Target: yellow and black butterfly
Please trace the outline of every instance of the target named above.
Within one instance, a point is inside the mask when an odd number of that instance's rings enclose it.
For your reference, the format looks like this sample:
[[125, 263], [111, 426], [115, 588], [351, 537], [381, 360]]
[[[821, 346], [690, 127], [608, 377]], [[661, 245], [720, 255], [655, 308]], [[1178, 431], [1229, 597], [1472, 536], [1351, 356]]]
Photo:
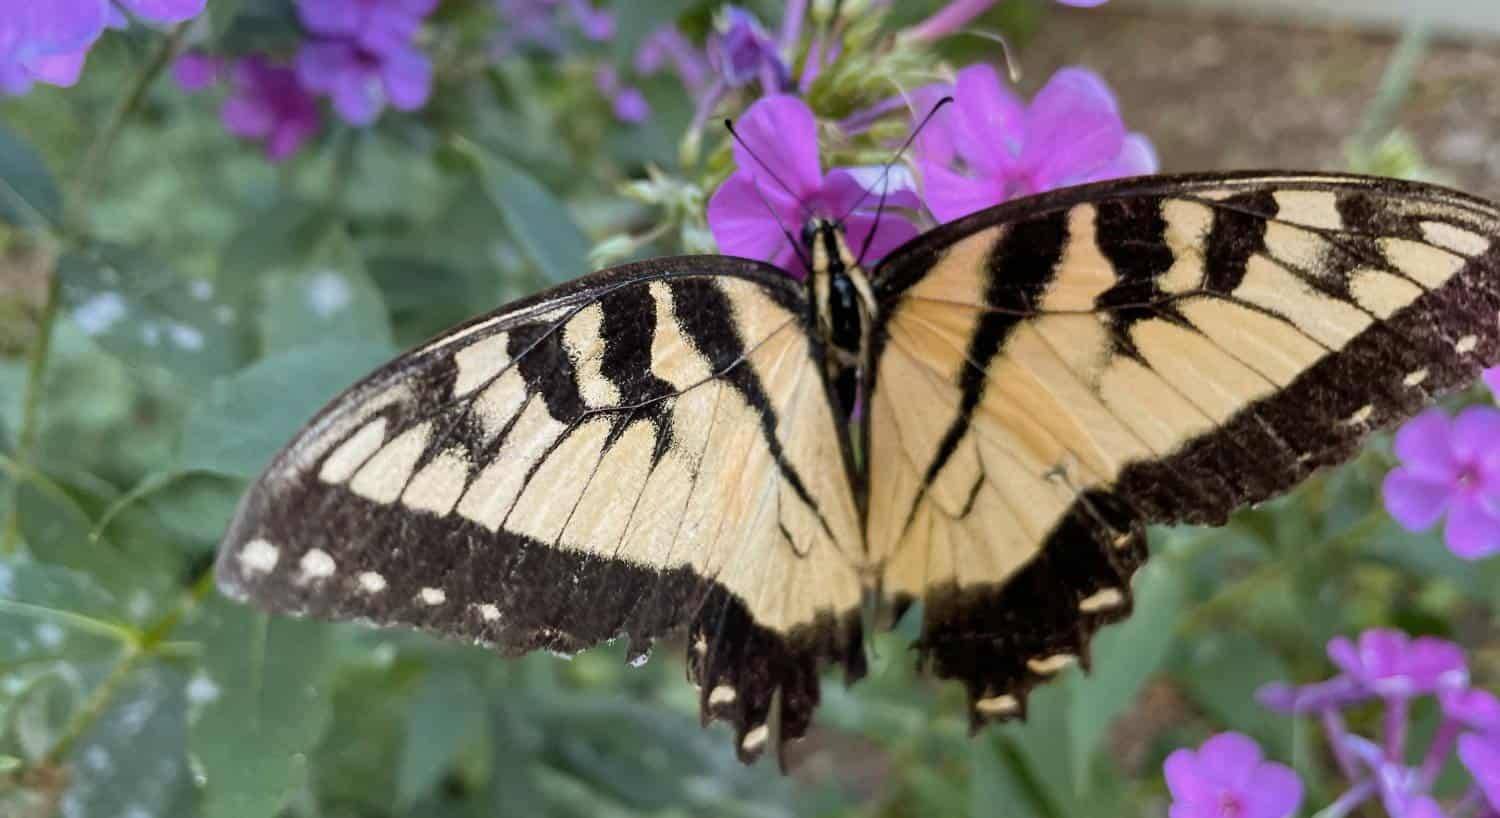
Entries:
[[869, 601], [893, 611], [922, 600], [921, 663], [967, 685], [974, 724], [1024, 714], [1026, 691], [1084, 657], [1094, 631], [1129, 614], [1131, 576], [1146, 557], [1146, 523], [1221, 524], [1234, 508], [1279, 494], [1318, 468], [1346, 459], [1371, 430], [1409, 415], [1500, 357], [1500, 208], [1435, 186], [1364, 177], [1275, 172], [1138, 178], [1053, 191], [977, 213], [920, 236], [865, 273], [853, 261], [837, 224], [814, 222], [804, 234], [813, 274], [803, 284], [760, 262], [720, 256], [671, 257], [605, 270], [475, 319], [390, 362], [336, 398], [279, 454], [240, 504], [217, 561], [221, 589], [274, 611], [414, 626], [512, 651], [572, 651], [624, 636], [638, 653], [662, 635], [687, 629], [688, 667], [706, 716], [731, 721], [742, 759], [805, 732], [819, 699], [819, 669], [841, 665], [850, 681], [864, 674], [861, 607]]

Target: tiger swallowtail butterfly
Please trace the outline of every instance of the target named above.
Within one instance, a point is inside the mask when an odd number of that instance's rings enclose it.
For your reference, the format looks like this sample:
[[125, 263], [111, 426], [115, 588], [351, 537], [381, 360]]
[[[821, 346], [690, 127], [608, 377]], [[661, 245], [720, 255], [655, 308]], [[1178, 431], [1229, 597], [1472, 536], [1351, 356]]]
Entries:
[[1371, 431], [1408, 416], [1500, 358], [1500, 210], [1481, 199], [1423, 184], [1345, 175], [1269, 173], [1144, 177], [1075, 187], [1009, 202], [929, 231], [863, 273], [834, 224], [817, 222], [806, 234], [814, 271], [804, 284], [761, 262], [721, 256], [666, 257], [598, 272], [467, 322], [387, 364], [335, 398], [281, 451], [239, 504], [216, 563], [220, 588], [271, 611], [414, 627], [519, 653], [540, 649], [569, 653], [623, 636], [637, 655], [661, 636], [686, 631], [688, 669], [705, 717], [730, 721], [743, 760], [805, 733], [819, 699], [819, 670], [838, 665], [850, 682], [865, 674], [863, 607], [898, 612], [921, 600], [925, 617], [916, 646], [923, 668], [966, 685], [973, 726], [1024, 714], [1027, 691], [1086, 657], [1094, 631], [1129, 614], [1131, 576], [1146, 558], [1147, 523], [1223, 524], [1232, 510], [1282, 493], [1317, 469], [1347, 459]]

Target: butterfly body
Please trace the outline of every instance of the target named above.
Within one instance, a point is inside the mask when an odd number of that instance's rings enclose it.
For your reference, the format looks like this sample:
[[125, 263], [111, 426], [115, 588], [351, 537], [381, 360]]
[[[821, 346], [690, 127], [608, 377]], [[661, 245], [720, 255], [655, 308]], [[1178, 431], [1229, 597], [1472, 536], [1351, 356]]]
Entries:
[[966, 684], [973, 724], [1024, 715], [1026, 691], [1085, 658], [1094, 631], [1130, 613], [1130, 578], [1145, 559], [1148, 523], [1221, 524], [1235, 508], [1282, 493], [1316, 469], [1346, 459], [1372, 430], [1411, 414], [1500, 359], [1500, 210], [1488, 202], [1431, 186], [1358, 176], [1269, 173], [1138, 178], [1061, 190], [986, 210], [928, 232], [864, 271], [834, 224], [812, 224], [807, 282], [750, 260], [711, 256], [660, 259], [605, 271], [478, 318], [395, 360], [338, 397], [280, 453], [243, 500], [222, 546], [217, 575], [224, 591], [277, 611], [414, 626], [519, 652], [541, 648], [569, 652], [623, 635], [639, 646], [683, 630], [704, 716], [730, 721], [744, 759], [805, 733], [818, 700], [819, 670], [836, 665], [852, 680], [865, 673], [860, 611], [869, 599], [899, 609], [921, 599], [925, 618], [916, 648], [926, 670]]

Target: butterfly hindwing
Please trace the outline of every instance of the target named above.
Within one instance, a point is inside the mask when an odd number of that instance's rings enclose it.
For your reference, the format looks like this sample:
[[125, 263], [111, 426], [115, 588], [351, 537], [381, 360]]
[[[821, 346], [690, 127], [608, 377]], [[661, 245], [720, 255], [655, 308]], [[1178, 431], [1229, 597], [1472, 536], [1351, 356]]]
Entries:
[[888, 258], [872, 275], [885, 316], [876, 333], [868, 439], [871, 454], [868, 535], [872, 559], [883, 566], [884, 589], [902, 601], [925, 600], [926, 622], [920, 648], [936, 673], [967, 683], [975, 723], [1024, 713], [1026, 690], [1085, 657], [1092, 632], [1129, 612], [1129, 579], [1146, 554], [1143, 527], [1149, 523], [1223, 523], [1232, 509], [1285, 491], [1315, 469], [1348, 458], [1368, 432], [1409, 415], [1500, 359], [1500, 216], [1489, 203], [1427, 185], [1341, 176], [1247, 174], [1238, 176], [1152, 177], [1069, 189], [1004, 205], [938, 229]]
[[[274, 610], [419, 627], [520, 652], [541, 648], [567, 653], [622, 636], [639, 652], [664, 633], [687, 629], [690, 675], [700, 685], [704, 715], [734, 722], [741, 756], [757, 756], [775, 727], [784, 739], [802, 734], [818, 699], [816, 672], [829, 661], [863, 673], [857, 615], [862, 594], [853, 559], [862, 547], [842, 450], [797, 283], [753, 262], [707, 256], [641, 263], [594, 276], [477, 319], [390, 363], [337, 398], [281, 452], [241, 503], [217, 565], [221, 588]], [[779, 724], [768, 724], [779, 690]]]

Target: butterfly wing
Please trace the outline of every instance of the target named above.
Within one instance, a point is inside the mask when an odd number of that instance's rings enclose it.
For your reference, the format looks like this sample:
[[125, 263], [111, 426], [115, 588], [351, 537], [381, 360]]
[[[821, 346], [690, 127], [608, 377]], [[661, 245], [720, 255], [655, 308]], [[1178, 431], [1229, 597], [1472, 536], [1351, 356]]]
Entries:
[[567, 653], [624, 635], [641, 652], [658, 636], [688, 627], [690, 676], [700, 685], [704, 715], [733, 721], [742, 758], [757, 755], [769, 739], [773, 697], [780, 691], [780, 737], [800, 736], [817, 701], [817, 668], [832, 660], [856, 676], [864, 672], [857, 617], [862, 592], [852, 558], [863, 550], [840, 440], [806, 321], [800, 285], [767, 266], [723, 257], [689, 257], [642, 263], [602, 273], [476, 319], [386, 365], [335, 399], [276, 457], [242, 502], [221, 549], [216, 571], [221, 589], [271, 610], [412, 626], [520, 652], [541, 648]]
[[891, 595], [925, 601], [924, 655], [938, 674], [967, 684], [975, 723], [1023, 713], [1026, 690], [1083, 656], [1094, 630], [1129, 613], [1129, 578], [1146, 557], [1145, 523], [1223, 524], [1232, 509], [1282, 493], [1316, 469], [1348, 458], [1371, 430], [1407, 416], [1500, 358], [1500, 213], [1489, 203], [1432, 186], [1358, 177], [1274, 174], [1146, 178], [1062, 190], [986, 211], [938, 229], [886, 260], [872, 276], [885, 318], [878, 332], [869, 424], [869, 546]]

